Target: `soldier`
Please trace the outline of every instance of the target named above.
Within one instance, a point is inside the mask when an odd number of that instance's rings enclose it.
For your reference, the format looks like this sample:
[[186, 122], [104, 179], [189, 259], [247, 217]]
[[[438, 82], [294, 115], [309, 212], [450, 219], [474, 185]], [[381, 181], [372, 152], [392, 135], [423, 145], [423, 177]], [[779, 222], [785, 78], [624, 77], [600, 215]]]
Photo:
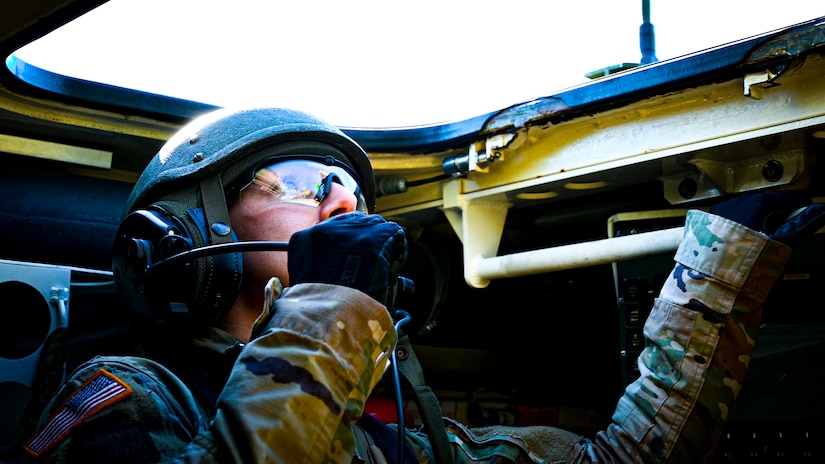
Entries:
[[391, 310], [407, 248], [403, 228], [372, 213], [375, 200], [374, 175], [365, 151], [338, 129], [306, 113], [277, 107], [237, 110], [220, 109], [190, 123], [164, 145], [142, 174], [129, 198], [114, 248], [113, 271], [121, 292], [154, 330], [143, 356], [99, 356], [79, 366], [49, 404], [34, 436], [25, 444], [27, 459], [49, 462], [398, 462], [701, 462], [709, 457], [745, 378], [761, 314], [761, 305], [799, 238], [822, 226], [825, 209], [800, 191], [745, 195], [716, 206], [711, 212], [690, 211], [675, 265], [645, 325], [647, 347], [640, 357], [641, 377], [628, 387], [616, 406], [612, 424], [591, 439], [551, 427], [471, 429], [446, 418], [422, 432], [403, 428], [403, 448], [393, 438], [399, 430], [369, 421], [364, 404], [388, 367], [399, 334]]

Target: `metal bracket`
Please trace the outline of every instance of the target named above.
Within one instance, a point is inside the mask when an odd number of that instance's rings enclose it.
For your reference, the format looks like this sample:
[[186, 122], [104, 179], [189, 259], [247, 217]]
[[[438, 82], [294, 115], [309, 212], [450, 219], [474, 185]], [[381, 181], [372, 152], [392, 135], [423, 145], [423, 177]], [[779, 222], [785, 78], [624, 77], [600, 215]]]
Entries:
[[462, 179], [457, 179], [445, 184], [443, 188], [444, 208], [445, 215], [454, 231], [463, 243], [464, 275], [467, 284], [476, 288], [485, 288], [491, 280], [482, 277], [476, 271], [480, 260], [496, 256], [504, 228], [505, 219], [510, 205], [506, 198], [506, 193], [477, 199], [467, 199], [461, 192]]
[[69, 296], [69, 289], [64, 287], [52, 287], [50, 290], [50, 302], [57, 310], [55, 319], [52, 324], [58, 327], [68, 327], [68, 320], [69, 316], [68, 312]]
[[473, 171], [488, 172], [488, 166], [495, 161], [499, 161], [503, 160], [503, 154], [498, 150], [504, 147], [514, 138], [515, 134], [509, 133], [495, 135], [491, 137], [489, 137], [482, 142], [473, 143], [469, 148], [469, 172]]
[[744, 76], [744, 95], [755, 99], [760, 100], [763, 98], [764, 90], [779, 84], [773, 82], [778, 75], [770, 70], [764, 70], [766, 71], [755, 73], [749, 73]]
[[771, 186], [787, 185], [800, 177], [805, 170], [805, 149], [798, 149], [785, 152], [739, 160], [717, 160], [697, 158], [689, 161], [703, 173], [707, 175], [722, 193], [743, 192]]
[[499, 134], [471, 144], [466, 155], [460, 155], [447, 158], [442, 161], [442, 170], [447, 174], [456, 177], [475, 171], [484, 172], [488, 172], [489, 165], [496, 161], [503, 160], [503, 154], [498, 150], [502, 148], [514, 138], [515, 134]]

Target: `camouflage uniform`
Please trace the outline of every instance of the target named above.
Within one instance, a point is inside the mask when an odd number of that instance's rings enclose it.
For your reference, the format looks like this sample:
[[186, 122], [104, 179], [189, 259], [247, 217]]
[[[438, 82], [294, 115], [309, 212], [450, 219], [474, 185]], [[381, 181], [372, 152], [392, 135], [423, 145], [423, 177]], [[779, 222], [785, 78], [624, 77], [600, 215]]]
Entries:
[[[189, 374], [195, 369], [169, 370], [156, 362], [134, 357], [99, 357], [80, 367], [43, 415], [45, 425], [29, 444], [29, 451], [50, 462], [80, 459], [125, 462], [349, 462], [370, 458], [370, 451], [353, 435], [353, 426], [363, 411], [365, 400], [383, 373], [397, 336], [385, 308], [358, 290], [322, 284], [301, 284], [280, 293], [277, 285], [269, 287], [271, 310], [262, 316], [254, 340], [244, 345], [214, 328], [195, 343], [203, 353], [211, 353], [210, 367], [227, 362], [225, 386], [217, 398], [209, 398], [208, 389], [191, 388], [203, 380]], [[628, 386], [613, 415], [613, 424], [590, 440], [552, 427], [494, 427], [471, 429], [446, 420], [456, 462], [701, 462], [708, 457], [744, 381], [765, 297], [791, 254], [791, 249], [733, 222], [697, 210], [688, 213], [684, 239], [676, 253], [676, 265], [644, 326], [648, 345], [639, 358], [641, 377]], [[410, 430], [406, 440], [417, 462], [432, 462], [432, 453], [426, 435]]]

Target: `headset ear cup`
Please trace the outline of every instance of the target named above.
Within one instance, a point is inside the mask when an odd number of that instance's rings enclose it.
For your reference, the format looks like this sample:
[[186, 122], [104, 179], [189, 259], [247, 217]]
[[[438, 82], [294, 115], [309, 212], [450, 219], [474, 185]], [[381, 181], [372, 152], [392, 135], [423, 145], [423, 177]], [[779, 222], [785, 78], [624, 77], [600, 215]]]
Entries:
[[[129, 304], [142, 316], [156, 321], [189, 323], [194, 318], [201, 322], [214, 323], [228, 311], [240, 291], [243, 265], [241, 252], [217, 253], [194, 259], [170, 259], [182, 253], [209, 245], [209, 234], [203, 211], [199, 208], [183, 211], [184, 205], [160, 202], [146, 208], [132, 212], [122, 221], [116, 236], [112, 257], [114, 278], [121, 293]], [[170, 260], [160, 265], [163, 260]], [[237, 241], [233, 233], [232, 238]]]
[[194, 246], [190, 232], [178, 218], [161, 208], [151, 207], [132, 212], [122, 221], [116, 235], [112, 256], [114, 278], [119, 290], [127, 302], [142, 316], [155, 320], [168, 320], [172, 314], [190, 306], [192, 298], [186, 294], [186, 289], [191, 289], [195, 274], [192, 264], [186, 260], [166, 266], [151, 268], [162, 260], [192, 249]]

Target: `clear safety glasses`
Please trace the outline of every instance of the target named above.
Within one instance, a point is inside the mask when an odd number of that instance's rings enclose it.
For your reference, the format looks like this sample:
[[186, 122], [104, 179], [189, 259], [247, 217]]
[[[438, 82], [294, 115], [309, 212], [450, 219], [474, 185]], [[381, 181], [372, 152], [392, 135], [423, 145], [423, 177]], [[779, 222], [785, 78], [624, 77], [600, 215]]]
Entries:
[[259, 210], [280, 202], [295, 203], [318, 207], [330, 193], [333, 183], [336, 183], [355, 195], [357, 202], [356, 210], [367, 212], [366, 203], [355, 178], [343, 167], [327, 165], [313, 161], [300, 159], [276, 162], [256, 171], [251, 182], [240, 191], [239, 200], [241, 204], [253, 210]]

